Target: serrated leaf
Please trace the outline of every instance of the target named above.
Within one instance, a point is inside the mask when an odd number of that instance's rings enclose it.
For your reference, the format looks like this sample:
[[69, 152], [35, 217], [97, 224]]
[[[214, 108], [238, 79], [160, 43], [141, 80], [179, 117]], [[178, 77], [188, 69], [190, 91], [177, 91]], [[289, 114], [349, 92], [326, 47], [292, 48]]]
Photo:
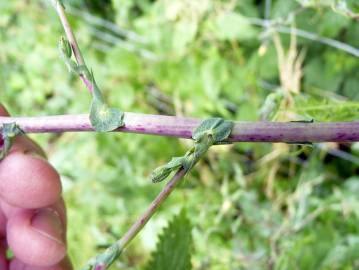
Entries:
[[156, 250], [152, 253], [152, 257], [149, 262], [143, 270], [188, 270], [192, 269], [191, 262], [191, 255], [193, 246], [193, 242], [191, 233], [192, 227], [190, 221], [187, 216], [185, 211], [183, 209], [180, 214], [174, 217], [167, 227], [163, 231], [159, 237], [159, 241], [157, 245]]

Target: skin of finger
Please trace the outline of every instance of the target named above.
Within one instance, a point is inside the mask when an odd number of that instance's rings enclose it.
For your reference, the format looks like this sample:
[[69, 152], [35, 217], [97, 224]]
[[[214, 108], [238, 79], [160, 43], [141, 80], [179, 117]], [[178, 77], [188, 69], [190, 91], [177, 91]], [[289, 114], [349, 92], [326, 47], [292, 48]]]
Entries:
[[9, 270], [71, 270], [73, 269], [69, 259], [67, 258], [65, 258], [62, 262], [58, 264], [53, 266], [45, 267], [32, 266], [24, 264], [23, 262], [15, 258], [15, 259], [10, 262], [10, 265]]
[[[0, 218], [1, 216], [1, 212], [5, 217], [5, 230], [6, 228], [6, 221], [10, 219], [15, 215], [23, 211], [29, 211], [22, 208], [16, 207], [9, 204], [5, 202], [0, 200]], [[64, 231], [66, 231], [67, 225], [66, 209], [65, 204], [63, 198], [60, 198], [56, 203], [46, 208], [49, 208], [56, 212], [60, 217], [61, 221], [64, 226]]]
[[62, 189], [59, 175], [53, 167], [44, 159], [37, 156], [27, 155], [20, 152], [15, 152], [8, 156], [0, 162], [0, 197], [6, 202], [16, 207], [32, 209], [45, 207], [54, 203], [60, 198]]
[[3, 270], [7, 269], [8, 265], [8, 263], [6, 259], [6, 248], [4, 243], [2, 242], [0, 242], [0, 269], [5, 269]]
[[[43, 150], [36, 143], [31, 140], [26, 136], [17, 136], [9, 155], [16, 152], [20, 152], [35, 155], [46, 158], [46, 156]], [[5, 202], [1, 202], [1, 207], [4, 211], [0, 211], [0, 230], [4, 228], [5, 222], [1, 222], [4, 216], [8, 217], [16, 214], [24, 210], [17, 207], [12, 206]], [[66, 210], [64, 202], [61, 197], [58, 202], [51, 206], [59, 215], [61, 220], [64, 225], [66, 232]], [[68, 270], [72, 269], [69, 259], [63, 261], [60, 265], [62, 267], [57, 266], [55, 267], [46, 268], [46, 270], [55, 269]], [[5, 108], [0, 104], [0, 115], [5, 116], [9, 115]], [[38, 269], [39, 267], [32, 268], [30, 269]], [[29, 265], [25, 268], [28, 269]], [[2, 266], [0, 269], [4, 269]], [[40, 269], [45, 269], [44, 267]], [[5, 212], [6, 214], [2, 213]], [[25, 266], [25, 264], [22, 265]]]
[[0, 239], [4, 238], [6, 235], [6, 225], [7, 221], [6, 216], [2, 210], [1, 208], [0, 211]]
[[26, 136], [17, 136], [9, 152], [9, 156], [10, 155], [15, 152], [22, 152], [26, 154], [30, 154], [39, 156], [40, 157], [47, 158], [45, 153], [40, 146]]
[[13, 252], [16, 258], [28, 265], [45, 267], [54, 265], [60, 262], [66, 256], [66, 248], [65, 244], [45, 235], [34, 229], [32, 222], [34, 214], [34, 210], [24, 210], [24, 211], [16, 214], [7, 222], [7, 240], [9, 247]]

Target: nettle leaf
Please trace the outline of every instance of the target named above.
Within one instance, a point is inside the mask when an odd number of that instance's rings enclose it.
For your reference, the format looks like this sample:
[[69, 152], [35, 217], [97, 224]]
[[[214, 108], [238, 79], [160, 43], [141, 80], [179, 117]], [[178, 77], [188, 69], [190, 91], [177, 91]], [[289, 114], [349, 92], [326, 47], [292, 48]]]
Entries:
[[13, 140], [17, 135], [21, 135], [25, 134], [16, 123], [4, 123], [0, 130], [1, 132], [0, 148], [1, 146], [0, 154], [0, 160], [2, 160], [8, 153], [12, 145]]
[[156, 250], [152, 253], [152, 257], [149, 262], [143, 270], [169, 270], [167, 269], [176, 270], [188, 270], [192, 269], [191, 260], [191, 255], [193, 247], [193, 241], [191, 232], [192, 226], [184, 210], [182, 210], [179, 215], [175, 216], [169, 224], [163, 231], [159, 237], [159, 241], [157, 245]]
[[90, 120], [91, 124], [95, 129], [97, 131], [102, 132], [106, 132], [114, 130], [119, 127], [124, 125], [123, 117], [124, 119], [124, 113], [116, 108], [112, 108], [108, 107], [104, 100], [100, 91], [93, 77], [91, 72], [91, 77], [93, 89], [93, 97], [90, 112]]

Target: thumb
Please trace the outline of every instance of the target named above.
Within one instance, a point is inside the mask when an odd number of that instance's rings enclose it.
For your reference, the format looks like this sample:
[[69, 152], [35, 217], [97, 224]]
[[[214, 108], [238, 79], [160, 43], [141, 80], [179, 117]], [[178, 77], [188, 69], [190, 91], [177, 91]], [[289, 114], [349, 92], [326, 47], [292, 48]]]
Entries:
[[[33, 141], [26, 136], [17, 136], [12, 147], [10, 151], [10, 153], [14, 152], [19, 151], [26, 153], [36, 154], [45, 158], [46, 158], [46, 155], [42, 149]], [[0, 103], [0, 116], [6, 116], [4, 117], [10, 116], [8, 112], [4, 106]], [[0, 148], [2, 148], [3, 144], [3, 139], [0, 133]]]
[[[0, 116], [9, 116], [9, 115], [7, 111], [3, 105], [1, 103], [0, 106]], [[3, 140], [2, 136], [0, 136], [0, 148], [4, 147], [3, 146], [4, 141]]]
[[0, 116], [9, 116], [9, 114], [3, 105], [0, 103]]

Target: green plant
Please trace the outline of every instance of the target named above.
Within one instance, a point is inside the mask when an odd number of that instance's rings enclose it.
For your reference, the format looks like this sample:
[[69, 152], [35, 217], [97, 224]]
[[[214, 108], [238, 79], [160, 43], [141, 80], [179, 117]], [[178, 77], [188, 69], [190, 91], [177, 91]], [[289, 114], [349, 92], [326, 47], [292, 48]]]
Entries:
[[[239, 123], [235, 127], [232, 134], [237, 136], [231, 138], [234, 140], [255, 141], [282, 141], [286, 142], [327, 141], [335, 140], [339, 141], [348, 140], [357, 140], [355, 136], [358, 129], [355, 123], [338, 124], [326, 123], [328, 124], [317, 123], [267, 123], [263, 124], [255, 123], [243, 124]], [[144, 121], [144, 115], [140, 121], [142, 133], [144, 127], [146, 132], [170, 135], [176, 135], [188, 138], [192, 137], [192, 130], [201, 122], [188, 119], [184, 119], [185, 121], [181, 122], [177, 122], [175, 126], [171, 126], [163, 132], [163, 128], [161, 128], [162, 132], [151, 128], [151, 122]], [[36, 123], [27, 121], [30, 119], [1, 119], [5, 122], [10, 121], [15, 121], [24, 131], [29, 133], [33, 131], [42, 132], [45, 130], [51, 131], [50, 125], [40, 126], [36, 126]], [[76, 130], [80, 127], [87, 130], [93, 129], [88, 120], [88, 116], [83, 116], [80, 122], [74, 123], [75, 116], [68, 116], [67, 129]], [[127, 122], [125, 113], [125, 126], [121, 130], [136, 131], [135, 124], [131, 119], [131, 114], [129, 114], [129, 119]], [[306, 130], [312, 134], [312, 130], [316, 131], [318, 136], [314, 138], [307, 135]], [[283, 131], [289, 132], [287, 134], [295, 137], [283, 138]], [[153, 117], [156, 121], [152, 122], [153, 126], [161, 117]], [[206, 67], [210, 70], [216, 65], [210, 64]], [[181, 124], [183, 129], [179, 132], [176, 128]], [[61, 119], [57, 118], [60, 123], [65, 123], [65, 118]], [[305, 106], [299, 106], [294, 109], [301, 109], [305, 110]], [[329, 129], [325, 133], [325, 139], [322, 132], [325, 128]], [[48, 123], [54, 123], [54, 119], [49, 118]], [[53, 124], [53, 131], [60, 125]], [[352, 110], [348, 111], [354, 115], [353, 120], [357, 119]], [[296, 127], [296, 132], [289, 133]], [[242, 134], [249, 129], [249, 133]], [[260, 133], [253, 133], [254, 131], [258, 132], [259, 129]], [[298, 127], [302, 132], [297, 131]], [[342, 132], [346, 137], [343, 138]], [[316, 121], [319, 118], [314, 117]], [[276, 134], [277, 138], [272, 136]], [[65, 127], [62, 131], [66, 131]], [[91, 79], [90, 82], [95, 81]], [[338, 137], [338, 132], [340, 136]]]

